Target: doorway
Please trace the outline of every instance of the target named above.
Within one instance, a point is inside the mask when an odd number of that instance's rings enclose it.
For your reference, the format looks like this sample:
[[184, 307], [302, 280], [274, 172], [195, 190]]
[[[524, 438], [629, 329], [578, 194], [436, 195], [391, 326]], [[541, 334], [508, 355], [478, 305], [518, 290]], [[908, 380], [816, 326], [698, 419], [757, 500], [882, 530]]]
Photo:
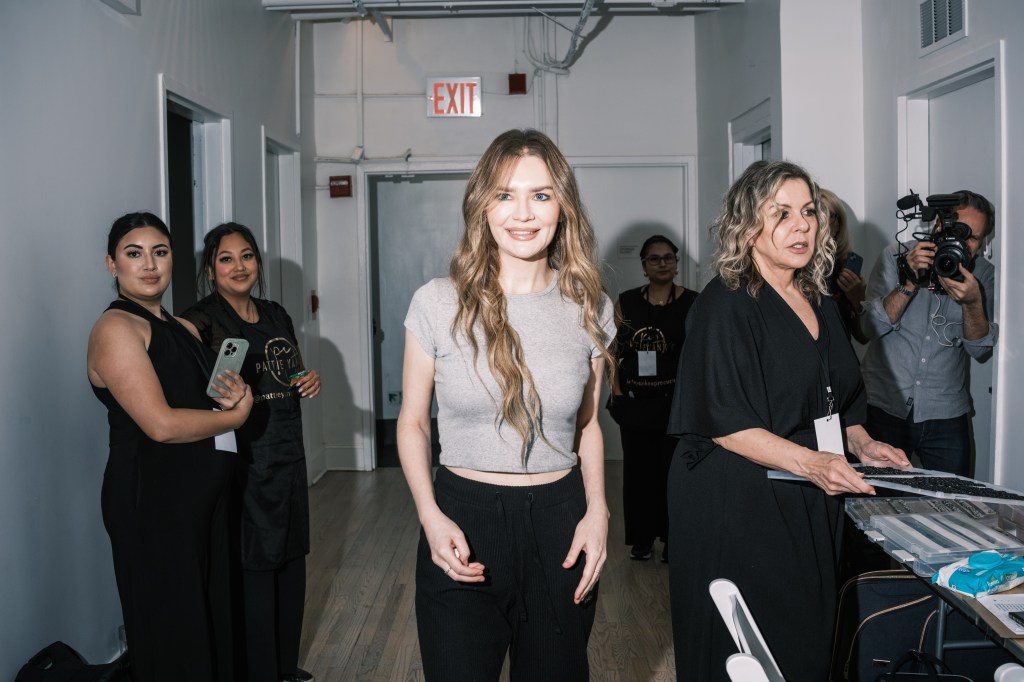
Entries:
[[196, 302], [197, 259], [193, 255], [202, 249], [197, 248], [195, 218], [196, 192], [200, 186], [196, 181], [195, 166], [196, 143], [193, 134], [193, 122], [183, 113], [176, 112], [174, 106], [168, 105], [166, 141], [167, 152], [168, 204], [167, 221], [175, 254], [172, 272], [172, 311], [180, 313]]
[[200, 104], [194, 92], [159, 73], [158, 86], [164, 106], [161, 112], [160, 126], [162, 139], [161, 152], [162, 191], [161, 212], [171, 231], [175, 254], [170, 293], [172, 312], [179, 313], [197, 300], [196, 279], [203, 237], [212, 226], [228, 220], [231, 203], [230, 121], [217, 113], [215, 108]]
[[305, 262], [301, 224], [300, 187], [300, 156], [298, 151], [269, 137], [264, 127], [261, 132], [264, 155], [263, 162], [263, 208], [262, 231], [256, 229], [263, 254], [266, 297], [279, 303], [287, 310], [295, 323], [303, 356], [308, 357], [310, 349], [305, 344], [304, 323], [313, 316], [305, 295], [306, 276], [304, 272]]
[[[996, 184], [995, 141], [991, 125], [995, 118], [995, 83], [992, 70], [981, 73], [982, 79], [929, 99], [929, 190], [934, 193], [948, 193], [961, 189], [973, 190], [994, 201]], [[975, 478], [992, 481], [992, 391], [993, 359], [985, 362], [971, 361], [968, 366], [969, 383], [973, 406], [972, 423], [975, 453]], [[996, 241], [989, 240], [981, 254], [993, 262]]]
[[[404, 350], [404, 319], [413, 295], [418, 288], [431, 279], [447, 276], [449, 262], [462, 232], [461, 204], [469, 172], [447, 173], [391, 173], [366, 176], [370, 252], [371, 308], [373, 338], [374, 402], [377, 466], [398, 466], [395, 428], [402, 401], [402, 369]], [[439, 447], [436, 425], [436, 401], [431, 410], [435, 465]]]
[[[977, 60], [965, 68], [949, 65], [953, 75], [933, 81], [900, 100], [905, 119], [901, 136], [906, 142], [901, 159], [902, 192], [911, 186], [922, 195], [953, 192], [960, 189], [974, 190], [985, 196], [996, 205], [997, 231], [980, 253], [994, 264], [998, 264], [1000, 208], [1002, 176], [1000, 108], [996, 58]], [[998, 345], [994, 354], [983, 362], [970, 360], [968, 371], [969, 388], [972, 401], [971, 424], [974, 447], [973, 475], [976, 479], [997, 482], [996, 437]], [[1000, 273], [997, 269], [995, 300], [998, 307]]]

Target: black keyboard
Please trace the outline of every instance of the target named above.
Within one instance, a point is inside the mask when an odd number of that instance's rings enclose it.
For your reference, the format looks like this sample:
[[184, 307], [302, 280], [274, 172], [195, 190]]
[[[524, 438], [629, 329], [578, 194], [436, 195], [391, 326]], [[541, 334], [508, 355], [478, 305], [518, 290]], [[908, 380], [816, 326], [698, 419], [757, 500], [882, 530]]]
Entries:
[[892, 467], [882, 467], [865, 465], [855, 467], [857, 471], [861, 472], [866, 476], [911, 476], [920, 475], [916, 472]]
[[1024, 495], [1009, 492], [990, 487], [980, 482], [953, 477], [911, 476], [892, 476], [885, 475], [874, 477], [882, 480], [886, 480], [922, 490], [957, 495], [1015, 500], [1024, 500]]

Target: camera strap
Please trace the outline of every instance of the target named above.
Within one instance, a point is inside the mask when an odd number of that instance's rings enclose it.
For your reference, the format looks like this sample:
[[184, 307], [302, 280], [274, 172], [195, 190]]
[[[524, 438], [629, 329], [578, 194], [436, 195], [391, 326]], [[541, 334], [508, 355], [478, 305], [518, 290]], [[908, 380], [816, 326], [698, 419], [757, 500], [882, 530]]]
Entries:
[[917, 275], [909, 265], [906, 252], [897, 254], [896, 258], [898, 274], [898, 281], [900, 285], [905, 285], [908, 281], [918, 285], [918, 279]]

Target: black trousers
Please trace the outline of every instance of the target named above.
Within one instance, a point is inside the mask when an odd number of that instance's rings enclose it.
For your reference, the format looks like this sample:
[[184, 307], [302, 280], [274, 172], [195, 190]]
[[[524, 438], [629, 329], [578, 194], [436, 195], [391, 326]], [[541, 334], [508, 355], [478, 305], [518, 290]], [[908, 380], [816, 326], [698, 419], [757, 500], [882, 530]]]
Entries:
[[620, 427], [620, 435], [623, 453], [623, 492], [625, 543], [629, 545], [650, 544], [658, 537], [667, 542], [668, 536], [667, 482], [669, 469], [677, 440], [661, 432]]
[[130, 448], [112, 447], [104, 476], [101, 497], [103, 521], [110, 538], [114, 568], [132, 664], [132, 679], [138, 682], [208, 682], [232, 679], [232, 625], [230, 595], [230, 567], [234, 559], [229, 550], [226, 496], [235, 457], [234, 453], [212, 452], [187, 444], [179, 446], [151, 446], [138, 452]]
[[568, 552], [577, 524], [586, 512], [586, 499], [579, 469], [550, 484], [527, 487], [494, 486], [462, 478], [441, 467], [435, 478], [435, 493], [439, 508], [463, 530], [471, 549], [470, 561], [480, 561], [486, 568], [486, 582], [469, 584], [453, 581], [431, 559], [429, 547], [421, 530], [416, 573], [416, 615], [424, 675], [427, 682], [486, 682], [498, 680], [506, 653], [510, 659], [511, 681], [575, 682], [589, 680], [587, 644], [594, 620], [597, 588], [581, 606], [572, 601], [585, 564], [584, 555], [570, 570], [560, 566]]
[[281, 676], [294, 672], [298, 665], [299, 649], [304, 607], [306, 566], [304, 556], [289, 561], [278, 569], [265, 571], [243, 570], [244, 614], [247, 673], [247, 682], [278, 682]]
[[906, 418], [900, 418], [872, 405], [868, 405], [866, 429], [873, 438], [903, 449], [908, 457], [914, 452], [921, 461], [923, 468], [942, 471], [964, 476], [971, 476], [971, 449], [970, 420], [968, 414], [946, 419], [937, 419], [914, 422], [913, 408]]

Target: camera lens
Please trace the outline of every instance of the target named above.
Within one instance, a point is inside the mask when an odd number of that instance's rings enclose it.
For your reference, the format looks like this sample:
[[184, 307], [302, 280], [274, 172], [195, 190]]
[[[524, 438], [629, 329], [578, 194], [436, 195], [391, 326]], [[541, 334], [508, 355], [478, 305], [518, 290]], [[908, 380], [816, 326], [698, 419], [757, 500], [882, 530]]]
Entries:
[[959, 264], [966, 262], [966, 254], [958, 242], [951, 244], [943, 244], [936, 252], [933, 268], [940, 277], [952, 278], [959, 273]]

